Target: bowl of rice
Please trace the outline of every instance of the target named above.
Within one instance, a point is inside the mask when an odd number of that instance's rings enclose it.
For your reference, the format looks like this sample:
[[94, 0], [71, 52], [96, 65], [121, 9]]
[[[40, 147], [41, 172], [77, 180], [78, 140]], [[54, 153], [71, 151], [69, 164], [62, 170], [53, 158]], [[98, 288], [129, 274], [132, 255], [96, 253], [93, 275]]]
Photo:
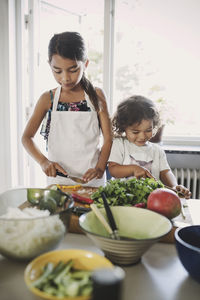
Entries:
[[[46, 209], [40, 209], [34, 206], [28, 205], [22, 208], [24, 203], [28, 203], [27, 198], [27, 188], [18, 188], [12, 189], [0, 194], [0, 254], [8, 258], [25, 261], [30, 260], [41, 254], [51, 250], [56, 249], [67, 232], [72, 208], [74, 204], [72, 199], [67, 199], [64, 209], [58, 212], [53, 213]], [[43, 193], [48, 193], [48, 189], [41, 189]]]

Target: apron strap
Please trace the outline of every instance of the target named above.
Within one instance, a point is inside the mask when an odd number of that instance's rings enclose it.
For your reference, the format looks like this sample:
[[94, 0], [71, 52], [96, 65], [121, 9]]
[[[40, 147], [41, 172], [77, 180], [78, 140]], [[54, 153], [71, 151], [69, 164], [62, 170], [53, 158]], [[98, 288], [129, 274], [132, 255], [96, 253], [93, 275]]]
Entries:
[[86, 100], [88, 105], [91, 109], [92, 111], [96, 111], [93, 104], [90, 99], [87, 93], [84, 91], [85, 99]]
[[55, 92], [53, 103], [52, 111], [56, 111], [57, 109], [58, 102], [60, 97], [61, 87], [62, 86], [58, 86], [58, 87]]

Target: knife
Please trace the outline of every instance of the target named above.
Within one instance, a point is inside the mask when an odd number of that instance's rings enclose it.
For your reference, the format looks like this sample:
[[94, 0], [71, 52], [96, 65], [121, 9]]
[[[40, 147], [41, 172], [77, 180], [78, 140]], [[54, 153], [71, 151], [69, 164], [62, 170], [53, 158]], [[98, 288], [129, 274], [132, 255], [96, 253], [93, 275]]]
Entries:
[[[166, 188], [170, 190], [175, 192], [179, 197], [183, 198], [186, 196], [180, 191], [178, 191], [174, 188], [170, 187], [166, 185], [164, 185], [164, 188]], [[148, 178], [152, 178], [157, 182], [159, 181], [153, 176]]]
[[166, 185], [163, 186], [168, 189], [173, 191], [178, 194], [179, 197], [184, 197], [185, 196], [182, 192], [178, 191], [174, 188], [170, 187]]
[[74, 181], [78, 183], [85, 184], [86, 182], [82, 179], [75, 176], [70, 175], [68, 174], [66, 175], [61, 172], [57, 170], [56, 171], [56, 175], [59, 176], [72, 179]]

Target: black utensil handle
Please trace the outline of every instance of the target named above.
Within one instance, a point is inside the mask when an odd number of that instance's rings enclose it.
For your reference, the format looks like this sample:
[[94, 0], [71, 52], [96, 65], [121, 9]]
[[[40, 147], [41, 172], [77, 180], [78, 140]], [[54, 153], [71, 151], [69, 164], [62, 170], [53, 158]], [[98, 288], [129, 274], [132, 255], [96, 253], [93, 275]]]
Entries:
[[81, 214], [86, 213], [90, 211], [91, 211], [91, 209], [86, 207], [76, 206], [74, 206], [72, 210], [73, 213], [77, 213]]
[[68, 175], [66, 175], [61, 172], [57, 170], [56, 171], [56, 175], [63, 177], [66, 177], [67, 179]]
[[104, 192], [101, 193], [101, 194], [104, 204], [105, 209], [107, 214], [108, 220], [112, 230], [115, 231], [117, 230], [117, 228], [113, 215], [108, 203]]

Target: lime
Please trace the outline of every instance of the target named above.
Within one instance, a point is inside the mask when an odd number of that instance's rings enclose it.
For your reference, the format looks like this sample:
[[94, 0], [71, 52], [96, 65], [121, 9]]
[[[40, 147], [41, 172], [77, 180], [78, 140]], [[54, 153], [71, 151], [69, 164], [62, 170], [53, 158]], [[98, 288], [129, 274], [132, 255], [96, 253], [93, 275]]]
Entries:
[[57, 208], [57, 204], [55, 200], [53, 200], [55, 199], [49, 196], [42, 198], [39, 203], [39, 208], [42, 210], [47, 210], [45, 209], [50, 210], [48, 211], [52, 214], [55, 213]]
[[38, 189], [34, 188], [35, 189], [29, 188], [27, 190], [27, 200], [33, 205], [38, 205], [40, 201], [43, 197], [43, 195], [44, 191], [42, 189]]

